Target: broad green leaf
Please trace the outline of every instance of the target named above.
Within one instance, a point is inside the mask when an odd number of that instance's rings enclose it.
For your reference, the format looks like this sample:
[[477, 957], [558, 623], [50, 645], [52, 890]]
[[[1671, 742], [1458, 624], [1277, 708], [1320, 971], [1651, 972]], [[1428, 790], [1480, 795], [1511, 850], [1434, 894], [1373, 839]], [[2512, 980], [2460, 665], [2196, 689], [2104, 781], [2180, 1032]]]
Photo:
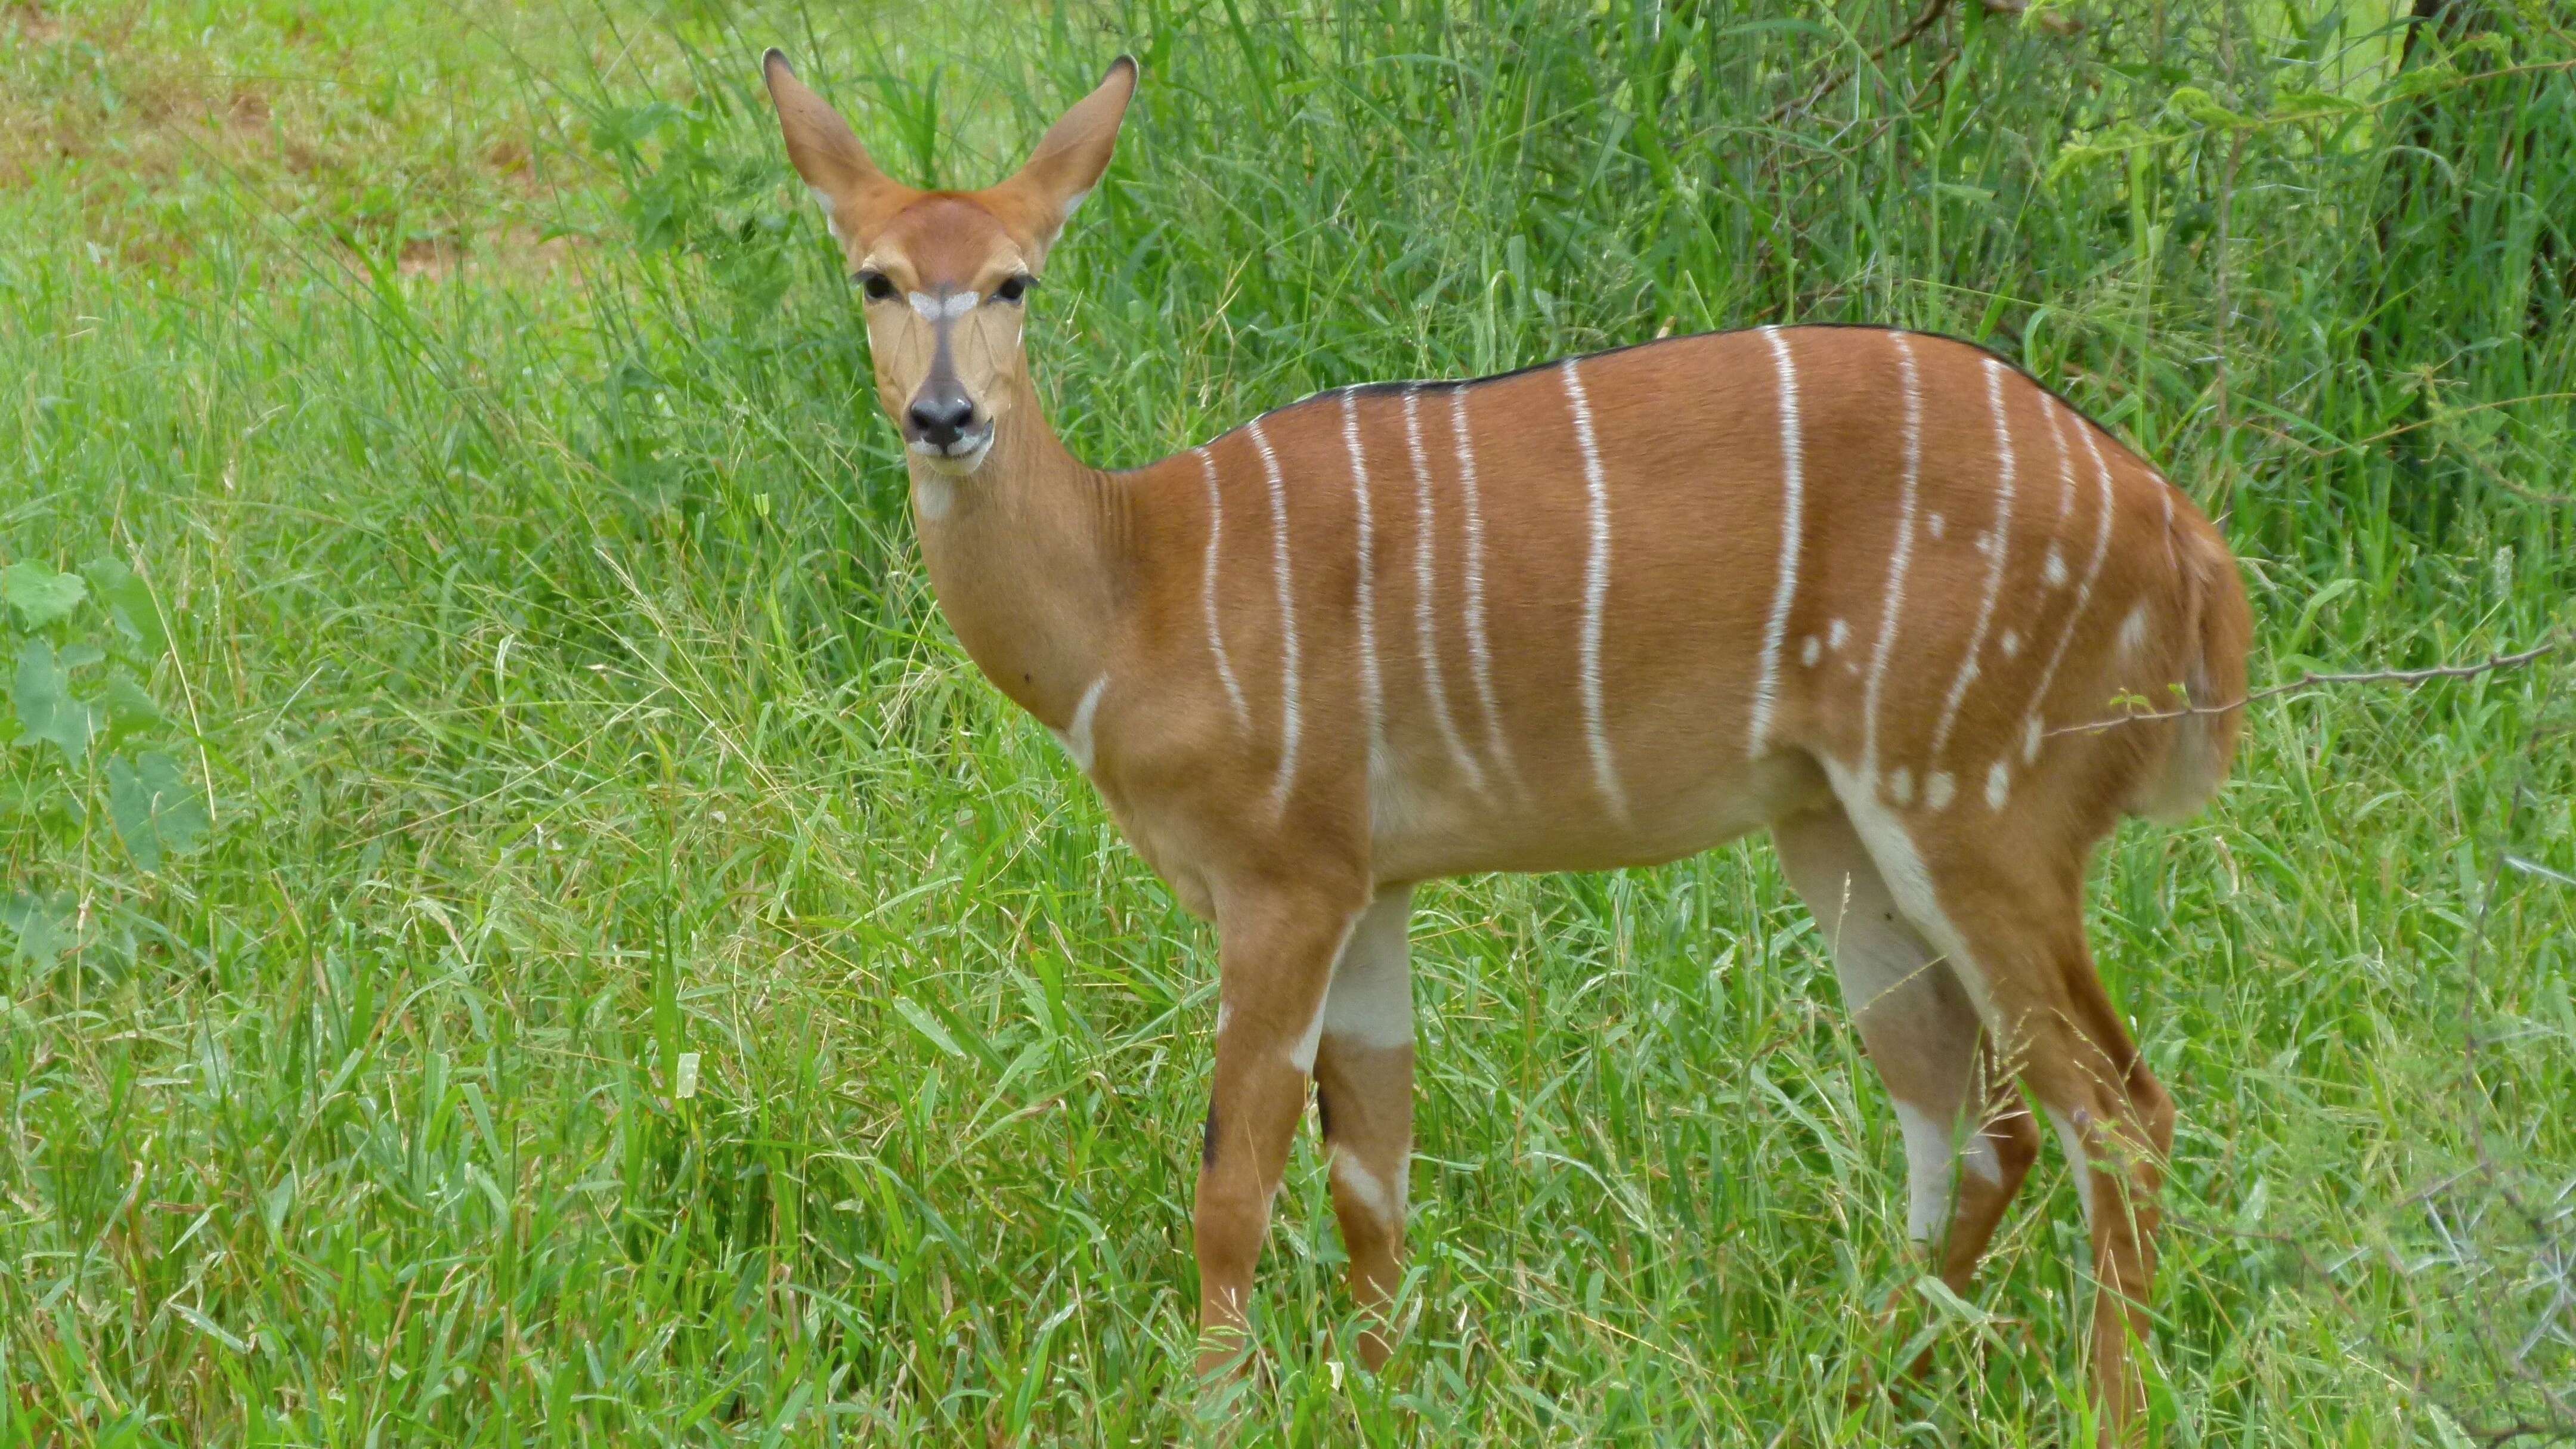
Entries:
[[156, 655], [167, 648], [167, 640], [153, 596], [141, 577], [119, 560], [103, 556], [83, 564], [82, 569], [115, 628]]
[[0, 898], [0, 924], [5, 924], [14, 935], [17, 954], [41, 965], [49, 965], [77, 944], [77, 933], [73, 928], [69, 896], [63, 894], [51, 899], [14, 892]]
[[16, 610], [26, 628], [39, 629], [70, 615], [87, 597], [87, 584], [76, 574], [58, 574], [45, 565], [24, 559], [0, 569], [0, 597]]
[[63, 646], [58, 655], [58, 664], [67, 671], [80, 669], [101, 662], [107, 657], [105, 651], [97, 645], [86, 642], [72, 642]]
[[163, 723], [165, 718], [156, 702], [132, 676], [121, 671], [111, 675], [104, 692], [108, 739], [112, 743], [138, 731]]
[[211, 822], [200, 796], [184, 777], [175, 761], [157, 752], [143, 754], [135, 766], [118, 757], [107, 763], [110, 811], [118, 833], [138, 863], [146, 870], [158, 870], [165, 856], [187, 855], [200, 847]]
[[53, 743], [76, 768], [85, 759], [94, 723], [89, 705], [71, 696], [69, 679], [48, 640], [34, 636], [23, 641], [12, 693], [22, 732], [20, 743], [39, 740]]

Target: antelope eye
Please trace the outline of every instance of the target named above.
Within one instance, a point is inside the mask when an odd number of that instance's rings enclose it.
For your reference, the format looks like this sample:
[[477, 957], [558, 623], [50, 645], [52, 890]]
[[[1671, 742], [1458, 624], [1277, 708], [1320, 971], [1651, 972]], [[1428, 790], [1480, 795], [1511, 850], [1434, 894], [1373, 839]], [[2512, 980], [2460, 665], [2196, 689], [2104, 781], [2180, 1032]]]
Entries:
[[993, 299], [1005, 303], [1016, 303], [1020, 301], [1028, 289], [1035, 284], [1034, 279], [1024, 274], [1017, 274], [1007, 278], [996, 287], [992, 294]]
[[872, 270], [859, 273], [854, 280], [868, 301], [882, 301], [891, 299], [896, 293], [896, 288], [889, 278], [882, 272]]

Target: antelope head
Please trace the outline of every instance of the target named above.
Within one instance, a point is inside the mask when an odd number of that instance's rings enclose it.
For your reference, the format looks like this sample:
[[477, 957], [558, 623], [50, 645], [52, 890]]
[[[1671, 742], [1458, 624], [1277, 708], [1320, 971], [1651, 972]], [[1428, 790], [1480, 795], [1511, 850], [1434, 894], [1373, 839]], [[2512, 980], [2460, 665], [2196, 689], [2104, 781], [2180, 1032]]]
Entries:
[[952, 478], [974, 474], [990, 452], [1001, 421], [1025, 388], [1024, 302], [1064, 224], [1106, 170], [1138, 73], [1134, 60], [1121, 56], [1098, 87], [1063, 115], [1012, 178], [980, 191], [919, 190], [892, 180], [876, 166], [846, 121], [795, 76], [782, 53], [770, 50], [763, 65], [790, 159], [822, 207], [864, 304], [879, 402], [904, 435], [914, 467]]

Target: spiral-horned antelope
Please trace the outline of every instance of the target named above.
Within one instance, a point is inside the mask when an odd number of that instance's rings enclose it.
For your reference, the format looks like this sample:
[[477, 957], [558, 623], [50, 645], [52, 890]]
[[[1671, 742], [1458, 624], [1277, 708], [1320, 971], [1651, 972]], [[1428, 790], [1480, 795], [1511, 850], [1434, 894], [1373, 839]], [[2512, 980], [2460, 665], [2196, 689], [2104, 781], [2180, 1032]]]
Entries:
[[2175, 1114], [2095, 974], [2082, 917], [2087, 857], [2123, 814], [2185, 815], [2222, 781], [2238, 732], [2232, 711], [2075, 731], [2123, 697], [2222, 703], [2240, 698], [2250, 619], [2228, 548], [2194, 505], [2108, 432], [2009, 364], [1967, 343], [1897, 330], [1791, 326], [1676, 338], [1473, 381], [1364, 384], [1298, 402], [1164, 461], [1117, 473], [1077, 462], [1043, 419], [1023, 354], [1024, 304], [1064, 223], [1106, 170], [1138, 70], [1125, 58], [1048, 132], [1016, 176], [982, 192], [918, 191], [885, 177], [841, 118], [770, 51], [764, 66], [792, 163], [821, 202], [864, 302], [878, 396], [907, 441], [913, 515], [939, 606], [982, 671], [1058, 736], [1145, 860], [1219, 936], [1215, 1066], [1194, 1209], [1205, 1373], [1239, 1360], [1257, 1253], [1312, 1078], [1369, 1363], [1387, 1354], [1407, 1192], [1414, 1055], [1406, 928], [1415, 883], [1469, 872], [1598, 869], [1669, 861], [1768, 825], [1789, 879], [1820, 921], [1861, 1035], [1895, 1102], [1909, 1161], [1909, 1228], [1962, 1290], [2040, 1145], [2024, 1087], [2076, 1163], [2097, 1283], [2091, 1354], [2108, 1439], [2134, 1425], [2144, 1393], [2132, 1354], [2153, 1272], [2157, 1191]]

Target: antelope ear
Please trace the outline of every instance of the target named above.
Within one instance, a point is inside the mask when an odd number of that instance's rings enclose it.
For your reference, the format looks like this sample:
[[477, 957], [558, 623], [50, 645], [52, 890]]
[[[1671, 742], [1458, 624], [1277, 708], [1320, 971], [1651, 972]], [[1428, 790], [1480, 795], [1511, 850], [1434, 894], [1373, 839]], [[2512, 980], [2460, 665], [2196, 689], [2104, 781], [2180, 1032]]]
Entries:
[[824, 100], [795, 76], [785, 56], [773, 47], [763, 59], [764, 78], [775, 105], [788, 155], [797, 172], [823, 205], [835, 236], [855, 236], [873, 229], [897, 209], [906, 189], [886, 177], [875, 165], [848, 124]]
[[1097, 88], [1070, 108], [1041, 139], [1020, 171], [987, 194], [1017, 209], [1042, 253], [1052, 246], [1062, 227], [1101, 178], [1112, 157], [1121, 121], [1138, 84], [1139, 68], [1132, 56], [1118, 56]]

